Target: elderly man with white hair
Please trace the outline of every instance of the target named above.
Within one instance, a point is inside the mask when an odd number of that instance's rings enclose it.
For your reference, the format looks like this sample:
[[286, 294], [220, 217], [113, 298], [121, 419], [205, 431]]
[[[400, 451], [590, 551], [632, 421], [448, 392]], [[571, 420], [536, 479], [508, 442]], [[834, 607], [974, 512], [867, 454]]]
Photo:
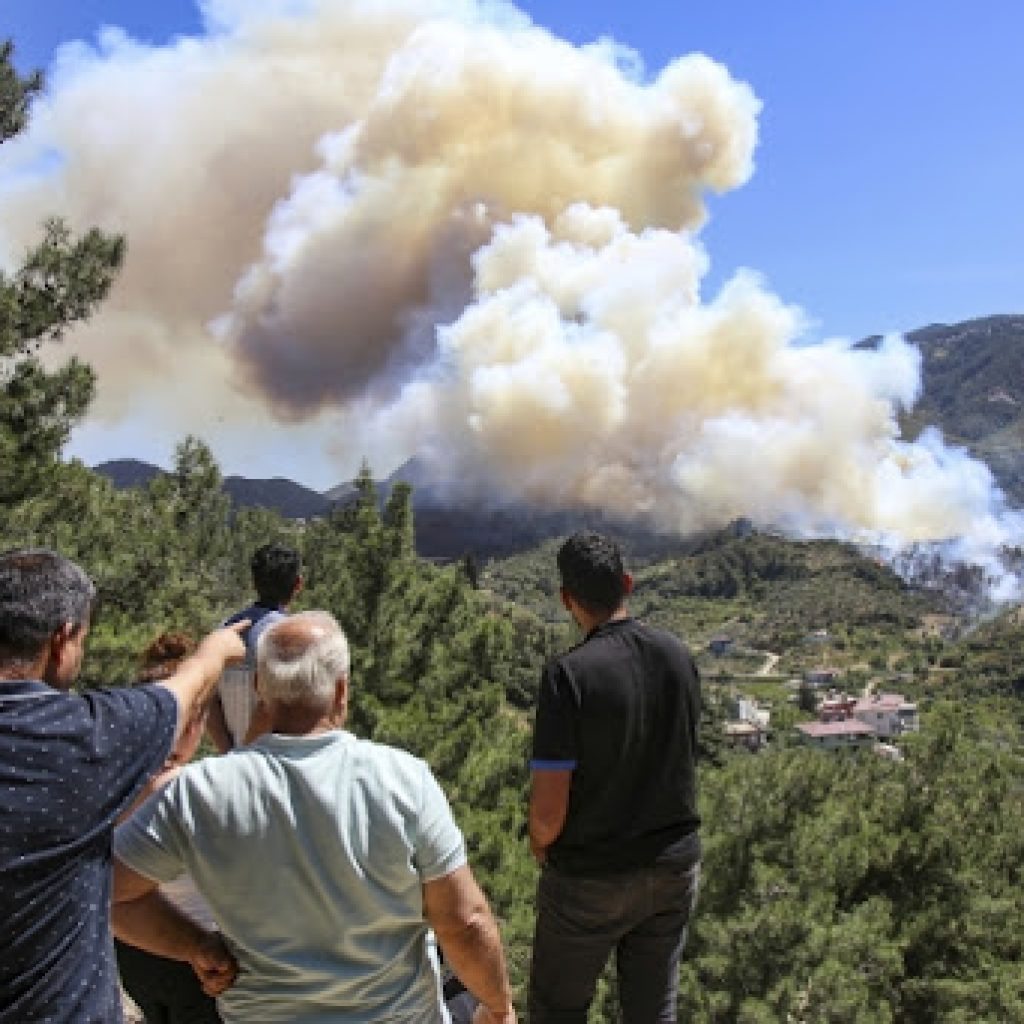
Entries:
[[475, 1024], [515, 1024], [498, 927], [467, 863], [463, 840], [443, 793], [424, 762], [403, 751], [356, 738], [344, 729], [349, 695], [349, 652], [344, 633], [328, 612], [304, 612], [275, 624], [260, 638], [257, 659], [258, 687], [272, 731], [241, 750], [192, 764], [117, 831], [115, 841], [114, 920], [124, 940], [171, 948], [185, 921], [155, 889], [187, 870], [208, 902], [239, 965], [238, 982], [217, 1001], [226, 1023], [302, 1024], [394, 1022], [441, 1024], [448, 1019], [440, 994], [434, 935], [450, 964], [479, 1000]]

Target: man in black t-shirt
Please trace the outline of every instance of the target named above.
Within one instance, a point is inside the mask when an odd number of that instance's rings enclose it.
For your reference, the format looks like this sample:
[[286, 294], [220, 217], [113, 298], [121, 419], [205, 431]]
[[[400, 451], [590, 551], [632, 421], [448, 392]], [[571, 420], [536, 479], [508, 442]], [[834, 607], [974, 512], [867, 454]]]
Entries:
[[546, 664], [542, 675], [534, 735], [529, 823], [531, 849], [542, 866], [529, 994], [531, 1024], [585, 1024], [597, 980], [611, 952], [615, 950], [623, 1020], [629, 1024], [668, 1024], [675, 1021], [679, 962], [699, 882], [700, 849], [695, 774], [700, 698], [698, 673], [688, 650], [672, 634], [643, 625], [630, 617], [623, 602], [633, 587], [615, 543], [594, 532], [571, 536], [558, 553], [562, 602], [586, 636], [580, 644]]
[[302, 588], [301, 559], [297, 550], [275, 541], [261, 546], [253, 555], [250, 564], [256, 599], [254, 603], [229, 617], [221, 625], [228, 626], [245, 619], [251, 624], [241, 635], [247, 649], [244, 661], [226, 668], [210, 703], [207, 727], [209, 736], [220, 754], [245, 745], [253, 734], [258, 735], [268, 727], [265, 715], [258, 702], [255, 685], [256, 652], [259, 638], [265, 630], [286, 616], [288, 607]]

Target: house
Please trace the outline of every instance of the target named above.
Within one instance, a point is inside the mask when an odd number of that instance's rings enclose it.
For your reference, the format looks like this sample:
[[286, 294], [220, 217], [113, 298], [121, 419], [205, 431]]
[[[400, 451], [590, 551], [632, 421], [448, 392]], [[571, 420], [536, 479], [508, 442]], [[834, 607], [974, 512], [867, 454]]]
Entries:
[[717, 656], [724, 656], [730, 654], [733, 648], [734, 642], [730, 636], [724, 635], [719, 635], [712, 638], [708, 645], [710, 652]]
[[918, 732], [920, 727], [917, 705], [908, 701], [901, 694], [883, 693], [874, 693], [858, 700], [853, 710], [853, 718], [874, 729], [877, 735], [887, 738], [901, 735], [907, 732]]
[[743, 748], [753, 752], [761, 750], [767, 743], [767, 730], [757, 723], [749, 721], [736, 721], [725, 723], [724, 728], [725, 737], [730, 746], [734, 748]]
[[742, 722], [753, 723], [766, 732], [769, 728], [770, 718], [770, 711], [765, 708], [761, 708], [755, 699], [740, 697], [736, 703], [736, 718]]
[[832, 692], [822, 700], [817, 709], [819, 722], [831, 722], [851, 719], [857, 703], [857, 699], [845, 693], [838, 693]]
[[804, 685], [814, 688], [832, 686], [840, 676], [840, 670], [836, 668], [818, 668], [809, 670], [804, 673], [803, 679]]
[[800, 723], [796, 727], [802, 742], [806, 745], [821, 749], [832, 751], [850, 749], [872, 748], [876, 741], [876, 733], [871, 727], [856, 719], [847, 719], [841, 721]]
[[743, 748], [755, 752], [767, 746], [770, 720], [770, 711], [759, 707], [756, 701], [748, 698], [739, 698], [736, 703], [736, 720], [725, 723], [723, 728], [727, 742], [734, 748]]

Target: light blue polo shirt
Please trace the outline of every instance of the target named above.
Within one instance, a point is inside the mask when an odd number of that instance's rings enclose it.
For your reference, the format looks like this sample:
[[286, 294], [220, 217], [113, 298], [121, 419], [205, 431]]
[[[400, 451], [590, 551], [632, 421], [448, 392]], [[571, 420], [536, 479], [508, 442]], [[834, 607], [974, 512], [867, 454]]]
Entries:
[[433, 940], [423, 917], [422, 884], [449, 874], [466, 863], [464, 843], [445, 796], [425, 763], [403, 751], [361, 740], [342, 730], [310, 737], [265, 736], [246, 748], [190, 765], [115, 832], [114, 854], [138, 873], [164, 883], [187, 870], [208, 902], [241, 968], [236, 983], [217, 1003], [227, 1024], [258, 1021], [268, 1024], [370, 1024], [381, 1021], [438, 1024], [448, 1019], [442, 1010]]

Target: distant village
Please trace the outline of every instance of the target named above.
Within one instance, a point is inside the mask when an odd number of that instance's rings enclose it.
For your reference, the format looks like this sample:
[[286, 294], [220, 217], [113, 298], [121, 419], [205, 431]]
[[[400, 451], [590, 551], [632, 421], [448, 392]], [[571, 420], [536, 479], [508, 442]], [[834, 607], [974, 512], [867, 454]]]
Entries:
[[[918, 705], [898, 693], [878, 692], [869, 685], [859, 695], [851, 694], [841, 688], [842, 670], [832, 667], [815, 667], [803, 672], [802, 677], [789, 680], [786, 686], [791, 692], [786, 700], [816, 714], [815, 720], [800, 722], [793, 726], [792, 738], [804, 745], [830, 752], [855, 749], [870, 749], [882, 756], [897, 760], [902, 756], [894, 741], [904, 734], [918, 732], [920, 728]], [[731, 702], [730, 717], [723, 727], [727, 742], [731, 747], [757, 753], [766, 747], [772, 734], [771, 709], [751, 696], [735, 696]], [[709, 652], [718, 658], [733, 654], [734, 643], [730, 637], [723, 635], [712, 638], [708, 645]], [[807, 636], [806, 643], [826, 645], [829, 638], [826, 630], [817, 630]]]

